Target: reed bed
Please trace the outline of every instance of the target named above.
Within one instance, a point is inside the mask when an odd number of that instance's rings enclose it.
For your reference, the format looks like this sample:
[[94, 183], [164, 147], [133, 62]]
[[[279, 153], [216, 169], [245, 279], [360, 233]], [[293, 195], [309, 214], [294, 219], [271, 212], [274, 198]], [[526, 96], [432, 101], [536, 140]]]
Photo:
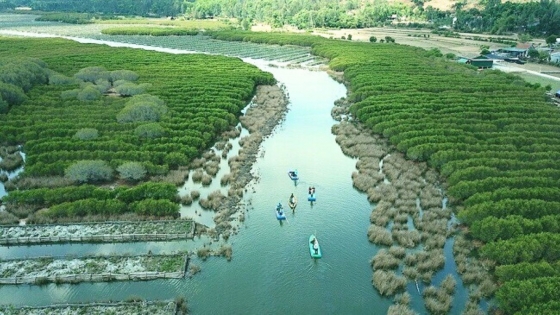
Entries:
[[217, 190], [209, 194], [207, 198], [201, 198], [199, 201], [200, 206], [204, 209], [208, 209], [216, 211], [223, 202], [226, 197], [222, 194], [220, 190]]
[[432, 286], [428, 286], [423, 292], [423, 295], [426, 308], [432, 314], [448, 314], [449, 311], [452, 305], [453, 297], [446, 290]]
[[231, 182], [232, 178], [232, 174], [226, 174], [223, 176], [222, 177], [220, 181], [221, 186], [226, 186]]
[[389, 246], [393, 245], [393, 239], [390, 232], [386, 229], [384, 227], [380, 227], [376, 225], [370, 225], [370, 226], [367, 233], [369, 241], [377, 245], [382, 245]]
[[219, 161], [215, 161], [213, 160], [208, 162], [207, 162], [204, 167], [204, 169], [208, 175], [215, 176], [218, 172], [220, 170], [220, 166]]
[[478, 302], [476, 301], [469, 300], [467, 303], [463, 312], [462, 315], [484, 315], [486, 314], [480, 307]]
[[204, 175], [204, 174], [203, 170], [199, 168], [200, 169], [197, 169], [193, 172], [192, 177], [193, 182], [196, 183], [201, 182]]
[[208, 174], [204, 174], [202, 177], [201, 182], [203, 186], [209, 186], [212, 182], [213, 178], [212, 176]]
[[357, 189], [363, 192], [367, 191], [371, 188], [373, 188], [383, 180], [383, 175], [378, 173], [375, 177], [369, 174], [365, 174], [358, 172], [353, 172], [352, 174], [353, 186]]
[[388, 310], [387, 314], [390, 315], [416, 315], [417, 313], [412, 310], [408, 305], [404, 305], [399, 304], [395, 305], [391, 305]]
[[396, 258], [392, 255], [385, 249], [380, 249], [377, 253], [373, 258], [371, 262], [371, 264], [374, 270], [378, 270], [380, 269], [384, 270], [391, 269], [397, 269], [400, 263], [400, 260]]
[[399, 276], [391, 271], [380, 270], [376, 270], [373, 275], [372, 281], [374, 286], [379, 292], [383, 296], [390, 296], [405, 290], [407, 281], [405, 277]]
[[198, 200], [200, 197], [200, 192], [198, 190], [194, 190], [190, 192], [191, 198], [194, 200]]
[[170, 170], [167, 174], [163, 175], [158, 175], [150, 177], [152, 181], [163, 182], [170, 183], [177, 186], [183, 185], [186, 179], [188, 179], [189, 171], [190, 170], [184, 169], [180, 169], [176, 170]]
[[388, 251], [391, 255], [395, 257], [395, 258], [402, 259], [406, 256], [406, 251], [403, 247], [395, 246], [391, 246]]
[[414, 248], [420, 243], [421, 237], [420, 233], [416, 230], [409, 230], [411, 231], [403, 230], [397, 230], [393, 229], [392, 233], [392, 237], [396, 240], [398, 244], [404, 247], [409, 248]]

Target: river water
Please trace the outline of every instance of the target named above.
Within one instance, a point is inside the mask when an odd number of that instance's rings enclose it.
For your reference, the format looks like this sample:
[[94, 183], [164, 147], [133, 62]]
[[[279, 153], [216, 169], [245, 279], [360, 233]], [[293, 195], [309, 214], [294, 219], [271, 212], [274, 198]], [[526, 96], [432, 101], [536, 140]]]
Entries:
[[[124, 300], [132, 296], [148, 299], [173, 299], [178, 296], [186, 296], [191, 312], [198, 314], [385, 314], [392, 300], [380, 297], [371, 282], [373, 272], [369, 262], [379, 248], [368, 241], [367, 232], [372, 207], [365, 196], [353, 188], [351, 177], [357, 160], [344, 156], [330, 129], [335, 123], [330, 114], [334, 101], [346, 95], [346, 88], [321, 71], [272, 67], [266, 61], [246, 60], [273, 74], [277, 80], [285, 85], [291, 101], [285, 119], [263, 143], [261, 152], [253, 169], [257, 179], [251, 185], [244, 197], [247, 212], [238, 234], [231, 237], [228, 242], [233, 248], [233, 259], [211, 258], [204, 262], [194, 261], [203, 269], [199, 274], [187, 279], [138, 282], [91, 283], [36, 286], [0, 286], [1, 304], [30, 305], [114, 300]], [[0, 247], [1, 258], [19, 258], [39, 256], [47, 254], [56, 256], [89, 254], [165, 252], [175, 250], [193, 249], [201, 241], [122, 244], [69, 244], [42, 246]], [[449, 239], [445, 246], [446, 266], [433, 278], [436, 285], [448, 273], [455, 275], [458, 285], [452, 313], [459, 314], [464, 306], [467, 293], [457, 275], [451, 251], [453, 240]], [[281, 224], [275, 218], [274, 207], [280, 200], [285, 206], [291, 192], [300, 200], [295, 212], [288, 211], [287, 221]], [[316, 234], [322, 246], [323, 258], [316, 261], [310, 258], [307, 241], [310, 234]], [[427, 313], [413, 281], [406, 287], [412, 298], [411, 307], [420, 314]], [[317, 188], [317, 201], [313, 204], [307, 203], [307, 189], [310, 185]], [[300, 180], [296, 183], [289, 179], [287, 171], [293, 168], [298, 169]], [[190, 213], [187, 208], [181, 213]]]

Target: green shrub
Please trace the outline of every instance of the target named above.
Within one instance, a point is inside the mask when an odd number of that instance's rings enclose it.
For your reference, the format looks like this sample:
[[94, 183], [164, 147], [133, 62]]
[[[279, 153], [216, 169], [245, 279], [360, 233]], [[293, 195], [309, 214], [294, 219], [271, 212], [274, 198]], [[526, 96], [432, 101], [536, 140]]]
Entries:
[[65, 176], [71, 180], [79, 183], [94, 182], [101, 182], [111, 180], [113, 176], [113, 170], [108, 165], [105, 161], [99, 160], [82, 160], [84, 161], [79, 161], [69, 166], [65, 171]]
[[76, 78], [81, 80], [81, 81], [94, 83], [100, 79], [107, 80], [109, 79], [110, 75], [110, 73], [103, 67], [93, 66], [95, 67], [87, 67], [79, 70], [74, 76]]
[[102, 94], [96, 87], [89, 85], [91, 86], [87, 86], [80, 91], [79, 91], [77, 95], [77, 99], [81, 101], [90, 101], [97, 100], [101, 98]]
[[127, 103], [125, 107], [117, 115], [117, 121], [121, 123], [134, 122], [150, 121], [152, 122], [159, 121], [162, 116], [167, 113], [167, 108], [162, 100], [155, 96], [143, 94], [133, 96]]
[[83, 128], [79, 130], [78, 130], [74, 136], [73, 137], [74, 139], [85, 140], [89, 140], [96, 139], [98, 136], [98, 130], [94, 128]]
[[117, 167], [117, 171], [120, 178], [129, 181], [138, 181], [144, 178], [146, 174], [146, 169], [141, 163], [137, 162], [126, 162]]
[[110, 82], [115, 82], [119, 80], [131, 81], [135, 81], [139, 78], [138, 74], [133, 71], [129, 70], [116, 70], [110, 72], [109, 77]]
[[146, 124], [142, 124], [135, 128], [135, 134], [140, 137], [147, 138], [157, 138], [163, 136], [165, 131], [163, 127], [158, 123], [148, 123]]

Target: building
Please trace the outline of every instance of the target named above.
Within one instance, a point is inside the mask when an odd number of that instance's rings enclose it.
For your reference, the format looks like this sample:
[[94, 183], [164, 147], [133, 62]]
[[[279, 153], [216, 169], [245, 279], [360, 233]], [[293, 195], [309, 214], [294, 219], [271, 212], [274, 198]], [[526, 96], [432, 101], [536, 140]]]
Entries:
[[551, 62], [560, 63], [560, 52], [554, 52], [556, 53], [551, 53], [550, 56], [550, 60]]
[[459, 64], [460, 63], [467, 64], [477, 67], [479, 69], [485, 69], [492, 68], [493, 66], [493, 60], [485, 56], [481, 55], [474, 58], [468, 58], [462, 57], [458, 59]]
[[504, 48], [498, 49], [498, 52], [507, 54], [511, 57], [517, 58], [522, 57], [527, 57], [528, 52], [529, 48], [524, 49], [526, 48], [508, 47], [510, 48]]

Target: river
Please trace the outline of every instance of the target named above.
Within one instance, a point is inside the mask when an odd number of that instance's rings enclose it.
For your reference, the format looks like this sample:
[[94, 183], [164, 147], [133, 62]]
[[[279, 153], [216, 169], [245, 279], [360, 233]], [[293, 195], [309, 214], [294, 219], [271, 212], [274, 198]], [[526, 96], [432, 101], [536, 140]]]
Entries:
[[[132, 296], [148, 299], [173, 299], [178, 296], [185, 296], [192, 314], [385, 314], [393, 299], [380, 297], [372, 285], [372, 268], [369, 262], [379, 248], [368, 241], [367, 234], [372, 206], [365, 195], [353, 188], [351, 176], [357, 160], [344, 156], [330, 129], [335, 123], [330, 114], [334, 101], [346, 95], [346, 88], [321, 71], [270, 66], [269, 62], [246, 59], [262, 69], [271, 72], [277, 80], [285, 85], [291, 101], [285, 118], [262, 144], [261, 153], [252, 169], [258, 179], [251, 183], [243, 199], [247, 205], [245, 221], [241, 223], [238, 234], [231, 237], [228, 242], [233, 246], [233, 259], [211, 258], [204, 262], [195, 261], [203, 270], [192, 278], [173, 280], [159, 280], [143, 282], [124, 282], [68, 284], [1, 286], [2, 304], [29, 305], [116, 300], [124, 300]], [[155, 252], [194, 248], [200, 241], [184, 242], [117, 244], [69, 244], [41, 246], [1, 247], [0, 252], [1, 258], [20, 258], [44, 255], [73, 255], [129, 252], [138, 253]], [[445, 247], [446, 266], [433, 277], [437, 284], [448, 273], [455, 275], [458, 285], [451, 314], [459, 314], [464, 306], [467, 293], [457, 275], [451, 251], [453, 240], [449, 238]], [[285, 206], [291, 192], [300, 200], [295, 212], [288, 211], [287, 221], [282, 224], [277, 221], [273, 209], [280, 200]], [[324, 258], [316, 260], [310, 258], [307, 241], [310, 234], [316, 234], [321, 244]], [[427, 313], [413, 281], [408, 283], [407, 290], [412, 297], [411, 307], [420, 314]], [[317, 200], [312, 206], [307, 200], [307, 189], [310, 185], [317, 188]], [[300, 180], [295, 184], [286, 173], [292, 167], [299, 171]]]

